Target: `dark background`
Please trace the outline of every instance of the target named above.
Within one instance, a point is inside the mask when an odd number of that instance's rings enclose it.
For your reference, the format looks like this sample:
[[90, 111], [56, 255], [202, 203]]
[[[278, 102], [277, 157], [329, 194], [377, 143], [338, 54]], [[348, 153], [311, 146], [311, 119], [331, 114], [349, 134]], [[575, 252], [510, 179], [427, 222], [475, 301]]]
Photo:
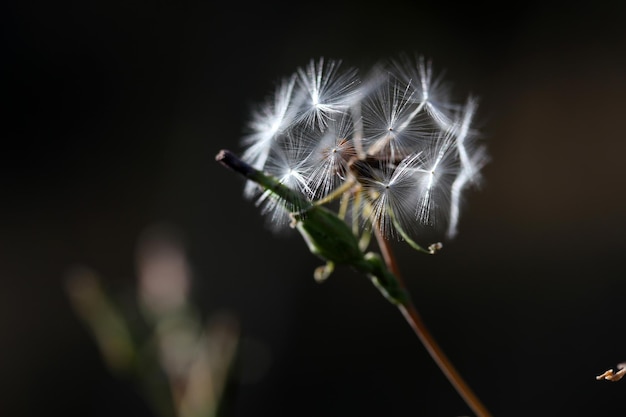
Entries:
[[2, 100], [4, 104], [0, 161], [0, 416], [149, 416], [131, 385], [117, 382], [106, 369], [91, 338], [68, 304], [62, 285], [66, 270], [77, 263], [95, 268], [113, 288], [128, 292], [135, 282], [134, 252], [138, 237], [150, 224], [166, 222], [181, 230], [195, 274], [193, 296], [206, 315], [225, 310], [236, 314], [247, 349], [243, 349], [242, 368], [256, 370], [256, 378], [236, 378], [229, 388], [225, 416], [458, 416], [471, 414], [399, 315], [363, 277], [341, 267], [323, 286], [313, 282], [312, 271], [319, 263], [297, 235], [277, 237], [268, 231], [256, 207], [241, 197], [242, 180], [216, 163], [213, 156], [222, 148], [237, 150], [250, 105], [263, 99], [278, 79], [320, 55], [362, 68], [404, 51], [425, 54], [453, 85], [460, 101], [470, 92], [481, 97], [478, 119], [491, 155], [482, 190], [469, 194], [458, 237], [432, 258], [397, 244], [399, 261], [423, 318], [462, 375], [495, 416], [581, 416], [624, 415], [626, 382], [595, 381], [596, 375], [626, 359], [625, 294], [626, 205], [623, 156], [626, 151], [626, 6], [619, 2], [565, 2], [560, 6], [531, 1], [491, 6], [478, 2], [389, 2], [196, 3], [192, 2], [18, 2], [5, 4], [2, 14]]

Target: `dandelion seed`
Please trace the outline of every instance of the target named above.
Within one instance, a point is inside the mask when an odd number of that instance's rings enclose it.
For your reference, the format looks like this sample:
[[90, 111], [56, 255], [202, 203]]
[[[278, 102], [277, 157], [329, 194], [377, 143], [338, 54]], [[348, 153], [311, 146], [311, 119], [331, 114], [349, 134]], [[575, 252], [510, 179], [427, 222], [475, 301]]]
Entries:
[[333, 60], [325, 61], [321, 57], [316, 64], [312, 59], [306, 68], [301, 68], [297, 70], [299, 86], [303, 89], [299, 98], [300, 111], [299, 120], [304, 122], [307, 127], [317, 126], [321, 131], [325, 130], [329, 120], [337, 115], [346, 111], [358, 98], [358, 91], [357, 87], [359, 82], [356, 69], [349, 69], [342, 73], [338, 70], [342, 62]]
[[348, 114], [343, 114], [338, 117], [330, 121], [327, 129], [324, 133], [315, 132], [317, 136], [309, 140], [317, 140], [318, 144], [311, 154], [310, 162], [313, 167], [311, 174], [310, 187], [312, 194], [309, 196], [313, 199], [320, 199], [328, 195], [331, 191], [335, 189], [340, 182], [346, 179], [348, 172], [348, 162], [356, 156], [355, 146], [353, 142], [354, 126], [352, 117]]
[[485, 147], [478, 147], [474, 152], [469, 159], [470, 169], [463, 167], [455, 179], [451, 187], [450, 198], [450, 211], [448, 227], [446, 234], [449, 238], [455, 237], [458, 231], [457, 229], [460, 215], [462, 193], [468, 184], [477, 184], [476, 172], [481, 169], [489, 161]]
[[[280, 137], [278, 142], [282, 145], [273, 149], [268, 158], [265, 165], [265, 172], [273, 176], [282, 184], [293, 190], [297, 191], [304, 196], [308, 196], [313, 194], [309, 186], [311, 169], [308, 158], [310, 154], [310, 149], [301, 145], [304, 143], [300, 138], [288, 137]], [[299, 212], [303, 208], [293, 206], [285, 207], [283, 202], [277, 200], [271, 190], [266, 190], [261, 193], [257, 200], [257, 205], [262, 206], [262, 213], [270, 218], [272, 223], [277, 229], [289, 223], [289, 212]]]
[[423, 150], [421, 164], [414, 171], [418, 179], [420, 195], [416, 210], [417, 219], [424, 225], [435, 226], [442, 220], [438, 218], [447, 214], [445, 209], [449, 206], [451, 185], [458, 172], [458, 159], [456, 158], [455, 137], [449, 133], [441, 133], [434, 144]]
[[470, 127], [472, 119], [476, 109], [476, 100], [470, 99], [467, 104], [461, 121], [455, 131], [456, 135], [456, 144], [458, 151], [461, 166], [459, 172], [452, 185], [451, 189], [450, 216], [448, 228], [446, 235], [450, 238], [454, 237], [457, 233], [457, 227], [459, 219], [462, 192], [467, 185], [471, 184], [478, 185], [480, 181], [480, 171], [488, 161], [487, 151], [484, 147], [476, 147], [471, 143], [472, 135]]
[[[249, 127], [251, 131], [242, 141], [243, 145], [247, 147], [242, 156], [246, 160], [253, 166], [258, 169], [263, 169], [270, 152], [274, 144], [276, 137], [286, 130], [293, 121], [295, 115], [290, 106], [292, 99], [293, 90], [295, 83], [295, 75], [283, 80], [279, 83], [273, 95], [262, 105], [253, 112]], [[248, 197], [252, 196], [256, 187], [254, 183], [248, 182], [243, 193]]]
[[390, 76], [363, 101], [363, 128], [364, 132], [363, 145], [369, 156], [379, 156], [384, 155], [391, 161], [396, 161], [402, 159], [416, 149], [427, 135], [427, 130], [415, 120], [413, 92], [409, 84], [404, 84]]
[[415, 93], [411, 96], [420, 110], [424, 110], [430, 117], [441, 129], [446, 130], [451, 129], [454, 119], [453, 114], [458, 111], [459, 106], [452, 101], [449, 87], [444, 83], [441, 74], [438, 78], [434, 78], [433, 74], [432, 63], [421, 56], [412, 59], [405, 55], [396, 60], [393, 60], [391, 64], [399, 78], [405, 82], [410, 84]]
[[456, 144], [463, 169], [468, 170], [468, 177], [478, 177], [479, 169], [475, 169], [469, 155], [469, 150], [471, 146], [470, 140], [474, 137], [471, 131], [471, 124], [477, 105], [475, 99], [470, 98], [467, 102], [462, 115], [461, 121], [455, 124], [454, 133], [456, 137]]
[[363, 188], [363, 193], [368, 203], [371, 207], [371, 212], [367, 220], [374, 226], [380, 228], [384, 235], [388, 237], [396, 235], [394, 221], [405, 230], [414, 230], [416, 224], [414, 216], [416, 202], [419, 196], [419, 188], [415, 171], [421, 163], [421, 153], [416, 153], [403, 159], [398, 166], [393, 167], [385, 163], [380, 169], [374, 168], [361, 162], [355, 163], [353, 168], [358, 172], [357, 177]]

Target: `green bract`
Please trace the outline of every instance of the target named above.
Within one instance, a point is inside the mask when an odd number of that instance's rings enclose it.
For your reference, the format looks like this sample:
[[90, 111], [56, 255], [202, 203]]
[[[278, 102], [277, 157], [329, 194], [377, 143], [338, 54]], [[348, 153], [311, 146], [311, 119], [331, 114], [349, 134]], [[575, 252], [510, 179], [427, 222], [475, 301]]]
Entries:
[[335, 264], [340, 265], [348, 265], [367, 275], [388, 300], [395, 304], [408, 304], [408, 297], [405, 291], [401, 289], [396, 277], [387, 268], [379, 255], [371, 252], [366, 253], [359, 248], [358, 240], [346, 222], [324, 207], [312, 204], [296, 192], [288, 188], [272, 177], [254, 168], [229, 151], [223, 150], [216, 155], [216, 160], [261, 186], [289, 210], [299, 209], [291, 212], [293, 225], [301, 233], [311, 252], [327, 262], [327, 267], [323, 270], [316, 271], [316, 279], [323, 279], [331, 272]]

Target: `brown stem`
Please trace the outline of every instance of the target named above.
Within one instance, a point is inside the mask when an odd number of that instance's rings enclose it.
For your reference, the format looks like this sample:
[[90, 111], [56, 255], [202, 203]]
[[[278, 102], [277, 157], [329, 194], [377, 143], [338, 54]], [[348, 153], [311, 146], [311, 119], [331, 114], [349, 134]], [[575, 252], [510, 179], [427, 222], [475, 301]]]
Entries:
[[[426, 326], [414, 305], [410, 301], [397, 306], [437, 365], [469, 407], [476, 413], [477, 417], [490, 417], [492, 416], [464, 380], [444, 353]], [[406, 286], [401, 274], [396, 260], [388, 240], [383, 237], [380, 230], [376, 229], [376, 235], [377, 241], [385, 262], [390, 271], [396, 276], [399, 285], [406, 290]]]

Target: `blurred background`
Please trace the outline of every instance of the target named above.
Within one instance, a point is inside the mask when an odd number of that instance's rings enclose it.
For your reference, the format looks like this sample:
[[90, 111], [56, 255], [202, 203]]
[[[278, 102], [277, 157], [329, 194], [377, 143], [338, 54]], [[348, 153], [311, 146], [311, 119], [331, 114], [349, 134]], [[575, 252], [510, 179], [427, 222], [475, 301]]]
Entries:
[[[251, 107], [271, 91], [276, 80], [317, 57], [335, 58], [362, 69], [404, 51], [432, 57], [436, 73], [444, 73], [459, 101], [473, 93], [480, 98], [478, 121], [491, 155], [483, 189], [468, 194], [457, 238], [432, 258], [397, 244], [397, 256], [420, 313], [446, 353], [494, 416], [594, 416], [623, 414], [626, 382], [596, 381], [595, 376], [625, 360], [626, 278], [626, 186], [624, 182], [626, 70], [626, 2], [567, 2], [558, 6], [536, 1], [517, 2], [500, 9], [485, 2], [461, 3], [392, 0], [384, 2], [256, 2], [5, 2], [2, 14], [2, 97], [4, 104], [0, 158], [0, 416], [157, 416], [132, 378], [116, 375], [68, 294], [67, 277], [78, 270], [97, 277], [110, 296], [122, 305], [136, 306], [142, 274], [142, 238], [156, 226], [175, 231], [180, 299], [192, 306], [201, 323], [228, 316], [236, 339], [236, 354], [221, 397], [220, 417], [309, 416], [459, 416], [472, 414], [430, 358], [400, 314], [362, 276], [341, 267], [323, 284], [314, 283], [312, 272], [320, 264], [296, 234], [272, 235], [254, 205], [242, 198], [242, 179], [213, 161], [219, 149], [241, 150], [239, 141]], [[139, 310], [131, 308], [130, 322], [142, 322]]]

